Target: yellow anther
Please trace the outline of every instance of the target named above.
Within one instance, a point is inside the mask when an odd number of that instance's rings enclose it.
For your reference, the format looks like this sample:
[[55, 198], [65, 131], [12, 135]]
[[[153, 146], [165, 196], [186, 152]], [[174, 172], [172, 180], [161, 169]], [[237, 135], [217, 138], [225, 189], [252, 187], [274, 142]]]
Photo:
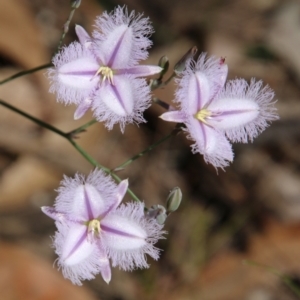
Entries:
[[100, 234], [101, 229], [100, 226], [100, 221], [96, 219], [91, 220], [88, 224], [88, 231], [89, 235], [91, 232], [92, 236], [94, 236]]
[[206, 119], [212, 115], [211, 112], [206, 109], [201, 109], [203, 110], [198, 111], [194, 116], [196, 119], [206, 124], [208, 124], [206, 120]]
[[101, 66], [97, 71], [94, 77], [100, 74], [103, 76], [102, 82], [105, 82], [103, 81], [108, 80], [109, 83], [113, 85], [114, 85], [113, 80], [113, 70], [110, 68], [106, 66]]

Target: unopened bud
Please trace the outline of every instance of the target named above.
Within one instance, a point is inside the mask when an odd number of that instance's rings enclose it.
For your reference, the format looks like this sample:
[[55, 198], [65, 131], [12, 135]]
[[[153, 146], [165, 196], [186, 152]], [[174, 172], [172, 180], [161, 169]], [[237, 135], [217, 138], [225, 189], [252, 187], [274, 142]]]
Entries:
[[166, 213], [161, 213], [163, 214], [159, 214], [156, 218], [156, 220], [158, 224], [163, 225], [165, 222], [167, 217]]
[[188, 50], [188, 51], [176, 64], [174, 68], [174, 71], [177, 73], [179, 73], [185, 70], [187, 62], [194, 57], [198, 50], [196, 46], [195, 46]]
[[153, 205], [148, 209], [146, 213], [146, 217], [151, 218], [152, 218], [156, 219], [157, 223], [161, 225], [163, 225], [167, 217], [166, 210], [162, 205]]
[[169, 195], [167, 199], [167, 203], [166, 205], [168, 214], [177, 210], [180, 205], [182, 198], [182, 193], [180, 188], [178, 187], [174, 187], [176, 188], [173, 188]]
[[80, 4], [81, 4], [81, 0], [71, 0], [71, 8], [75, 8], [75, 9], [79, 8]]
[[169, 60], [167, 56], [162, 56], [159, 61], [158, 65], [163, 69], [160, 74], [161, 79], [162, 78], [164, 74], [168, 71], [169, 67]]

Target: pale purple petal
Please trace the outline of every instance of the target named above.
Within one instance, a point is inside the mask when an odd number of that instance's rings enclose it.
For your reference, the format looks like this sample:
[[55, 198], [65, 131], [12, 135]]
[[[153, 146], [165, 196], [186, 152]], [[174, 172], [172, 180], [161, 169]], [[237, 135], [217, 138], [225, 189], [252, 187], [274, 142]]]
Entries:
[[195, 66], [191, 65], [192, 70], [194, 67], [194, 72], [196, 73], [200, 72], [205, 74], [205, 75], [208, 79], [210, 85], [211, 91], [211, 97], [209, 101], [209, 104], [224, 86], [227, 77], [228, 69], [227, 64], [226, 66], [224, 58], [207, 57], [206, 53], [202, 53], [199, 57], [197, 61]]
[[94, 76], [100, 66], [97, 63], [93, 58], [89, 57], [82, 57], [67, 63], [63, 65], [57, 69], [57, 74], [58, 78], [63, 84], [74, 87], [80, 89], [91, 89], [95, 87], [99, 82], [99, 78]]
[[145, 240], [147, 236], [146, 232], [134, 222], [130, 221], [126, 218], [121, 218], [120, 216], [110, 215], [105, 217], [105, 219], [101, 221], [101, 226], [103, 242], [107, 247], [112, 248], [118, 250], [124, 250], [124, 251], [133, 249], [137, 249], [142, 247], [146, 244]]
[[99, 82], [99, 77], [94, 77], [94, 75], [97, 71], [99, 67], [96, 60], [90, 51], [86, 49], [78, 42], [75, 42], [64, 48], [60, 53], [56, 54], [52, 61], [55, 67], [48, 70], [48, 75], [51, 81], [50, 92], [56, 93], [58, 101], [64, 102], [66, 104], [74, 103], [78, 104], [82, 101], [90, 96], [96, 88]]
[[[80, 225], [73, 226], [72, 223], [69, 227], [64, 223], [56, 222], [58, 230], [55, 236], [54, 245], [57, 253], [59, 257], [57, 261], [59, 268], [62, 268], [62, 272], [64, 277], [71, 280], [73, 284], [82, 285], [81, 281], [94, 279], [96, 274], [98, 274], [102, 270], [104, 266], [102, 258], [103, 252], [102, 253], [97, 245], [86, 241], [84, 233], [85, 233], [86, 226]], [[66, 256], [68, 257], [66, 259], [62, 258]], [[69, 231], [73, 229], [73, 233]], [[71, 249], [75, 249], [73, 253]]]
[[113, 68], [121, 68], [133, 66], [137, 64], [139, 60], [145, 60], [148, 56], [148, 52], [147, 50], [152, 44], [148, 37], [153, 31], [153, 29], [149, 22], [148, 18], [142, 18], [142, 15], [138, 14], [136, 16], [134, 12], [128, 14], [127, 8], [118, 6], [111, 14], [104, 12], [101, 17], [98, 17], [96, 21], [96, 26], [98, 30], [93, 31], [93, 35], [98, 42], [99, 48], [95, 47], [94, 50], [96, 54], [99, 58], [104, 59], [104, 63], [108, 64], [109, 62], [113, 63]]
[[76, 25], [75, 28], [76, 34], [82, 46], [86, 47], [84, 48], [89, 48], [91, 46], [92, 42], [91, 38], [84, 28], [82, 26], [78, 25]]
[[229, 81], [225, 88], [210, 107], [214, 111], [218, 110], [223, 113], [213, 119], [213, 126], [224, 130], [229, 139], [235, 142], [246, 142], [251, 141], [267, 127], [268, 127], [270, 121], [279, 119], [274, 106], [275, 102], [273, 101], [274, 93], [268, 86], [262, 87], [262, 81], [257, 82], [253, 79], [249, 85], [245, 80], [237, 79], [238, 80]]
[[104, 213], [103, 213], [99, 216], [101, 219], [105, 217], [108, 213], [115, 210], [120, 204], [123, 199], [128, 188], [128, 179], [121, 181], [119, 185], [118, 185], [116, 189], [115, 194], [112, 198], [113, 198], [113, 200], [110, 206], [106, 209]]
[[182, 85], [180, 89], [176, 93], [177, 98], [180, 99], [181, 107], [183, 111], [187, 114], [192, 115], [196, 114], [200, 109], [204, 107], [209, 100], [211, 95], [211, 89], [209, 79], [203, 72], [196, 72], [198, 73], [193, 73], [185, 75], [182, 79]]
[[132, 29], [126, 25], [120, 25], [108, 34], [106, 40], [99, 42], [95, 42], [93, 51], [100, 59], [105, 65], [111, 68], [115, 69], [119, 69], [125, 66], [128, 66], [131, 55], [131, 48], [133, 44], [133, 38], [134, 38]]
[[140, 65], [129, 68], [127, 68], [118, 70], [118, 74], [129, 74], [134, 76], [135, 77], [144, 77], [149, 76], [160, 73], [162, 70], [162, 68], [158, 66], [146, 65]]
[[123, 75], [118, 76], [114, 76], [114, 86], [106, 84], [101, 87], [94, 96], [93, 103], [94, 117], [101, 122], [105, 122], [108, 129], [112, 129], [114, 124], [119, 123], [122, 132], [124, 132], [125, 125], [129, 123], [138, 123], [145, 122], [142, 114], [145, 109], [149, 107], [151, 102], [150, 89], [145, 80], [140, 78], [133, 78]]
[[79, 220], [71, 219], [69, 214], [59, 212], [52, 207], [44, 206], [42, 207], [41, 208], [42, 212], [48, 216], [56, 221], [63, 223], [74, 222], [80, 222]]
[[193, 118], [190, 118], [187, 124], [187, 129], [190, 135], [190, 138], [196, 142], [192, 146], [192, 152], [195, 153], [199, 152], [204, 156], [204, 160], [208, 163], [210, 163], [216, 167], [216, 168], [220, 167], [221, 168], [226, 167], [233, 159], [233, 154], [231, 146], [229, 142], [226, 138], [224, 134], [211, 127], [210, 127], [199, 121]]
[[81, 118], [87, 111], [91, 106], [92, 102], [92, 100], [91, 98], [87, 98], [83, 100], [78, 106], [74, 114], [74, 119], [76, 120]]
[[[76, 174], [74, 178], [70, 178], [65, 176], [58, 191], [59, 193], [55, 203], [56, 210], [63, 213], [76, 215], [77, 219], [84, 221], [88, 220], [91, 217], [97, 217], [102, 214], [115, 203], [115, 197], [116, 185], [111, 178], [107, 176], [100, 170], [97, 169], [88, 175], [86, 179], [83, 175]], [[93, 213], [89, 212], [93, 210]]]
[[226, 130], [244, 126], [246, 124], [253, 121], [259, 114], [259, 105], [250, 99], [235, 98], [231, 98], [224, 96], [213, 102], [209, 108], [212, 114], [212, 117], [208, 118], [208, 123], [215, 128], [222, 130]]
[[64, 245], [62, 249], [61, 260], [64, 264], [70, 266], [78, 264], [85, 260], [89, 257], [96, 247], [95, 243], [89, 242], [87, 239], [87, 226], [80, 224], [72, 224], [69, 230], [65, 240]]
[[125, 76], [114, 76], [114, 83], [113, 85], [106, 82], [102, 84], [102, 85], [98, 93], [100, 98], [99, 101], [103, 102], [110, 111], [117, 115], [121, 117], [132, 114], [133, 109], [134, 105], [134, 101], [132, 87], [131, 83], [129, 78]]
[[105, 246], [113, 266], [119, 266], [126, 271], [138, 267], [142, 268], [149, 267], [145, 259], [145, 254], [151, 255], [154, 259], [158, 259], [159, 254], [158, 249], [153, 246], [162, 235], [163, 234], [162, 227], [153, 219], [146, 219], [144, 215], [144, 205], [141, 203], [130, 203], [120, 207], [114, 212], [106, 216], [101, 222], [102, 236], [101, 236], [103, 245]]
[[196, 62], [192, 61], [187, 64], [186, 70], [181, 73], [181, 78], [176, 80], [179, 86], [176, 92], [176, 97], [175, 101], [181, 104], [181, 109], [187, 113], [187, 114], [194, 115], [200, 110], [207, 107], [212, 102], [214, 98], [223, 87], [225, 82], [228, 70], [222, 59], [206, 58], [206, 54], [201, 54]]
[[187, 120], [187, 116], [181, 111], [171, 111], [164, 113], [159, 117], [165, 121], [181, 123], [183, 123]]
[[109, 260], [105, 251], [106, 250], [103, 250], [99, 242], [98, 244], [99, 254], [98, 260], [99, 258], [100, 272], [103, 279], [107, 284], [110, 282], [111, 278], [111, 269]]
[[101, 195], [94, 186], [87, 184], [82, 184], [77, 187], [74, 192], [72, 199], [72, 203], [68, 203], [69, 207], [68, 214], [78, 216], [79, 220], [85, 221], [86, 220], [91, 220], [96, 218], [103, 213], [106, 209], [106, 205]]
[[57, 212], [53, 207], [52, 207], [45, 206], [41, 207], [42, 212], [48, 216], [56, 221], [60, 221], [60, 222], [68, 220], [67, 219], [66, 214]]
[[107, 284], [110, 282], [111, 278], [111, 268], [109, 264], [109, 260], [108, 263], [104, 266], [101, 268], [100, 272], [103, 279]]

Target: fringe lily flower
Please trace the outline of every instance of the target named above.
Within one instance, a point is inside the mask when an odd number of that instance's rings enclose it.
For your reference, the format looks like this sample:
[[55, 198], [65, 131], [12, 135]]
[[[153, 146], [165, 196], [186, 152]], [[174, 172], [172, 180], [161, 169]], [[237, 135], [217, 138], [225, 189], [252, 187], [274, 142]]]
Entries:
[[203, 155], [206, 162], [210, 163], [216, 167], [223, 167], [227, 166], [229, 162], [233, 161], [233, 153], [231, 145], [229, 141], [246, 143], [252, 140], [267, 127], [269, 122], [278, 118], [273, 102], [274, 92], [267, 86], [263, 87], [261, 81], [256, 82], [253, 78], [249, 85], [244, 79], [238, 79], [230, 81], [225, 85], [228, 70], [223, 59], [206, 58], [206, 54], [202, 54], [199, 58], [197, 62], [190, 61], [183, 72], [181, 78], [177, 79], [178, 87], [175, 100], [180, 106], [180, 110], [167, 112], [160, 116], [165, 121], [184, 123], [189, 134], [189, 138], [195, 142], [192, 146], [193, 153], [199, 152]]
[[118, 266], [124, 270], [131, 270], [137, 268], [145, 268], [149, 266], [146, 261], [145, 253], [157, 260], [159, 256], [159, 251], [154, 245], [158, 239], [162, 237], [162, 226], [157, 223], [155, 219], [149, 219], [144, 216], [144, 203], [137, 202], [119, 206], [128, 187], [128, 181], [124, 180], [118, 186], [100, 170], [95, 170], [85, 179], [83, 175], [76, 174], [75, 178], [65, 177], [60, 186], [54, 207], [42, 207], [42, 211], [56, 221], [57, 231], [54, 238], [54, 246], [58, 255], [58, 265], [62, 270], [64, 277], [69, 279], [75, 284], [81, 285], [82, 280], [94, 278], [99, 272], [108, 284], [111, 279], [111, 273], [110, 260], [113, 267]]
[[95, 118], [100, 122], [104, 122], [109, 130], [118, 122], [123, 132], [125, 124], [134, 122], [139, 123], [145, 121], [142, 115], [143, 111], [150, 105], [150, 89], [143, 77], [159, 73], [162, 69], [158, 66], [138, 65], [139, 61], [148, 58], [148, 49], [152, 44], [148, 37], [153, 31], [148, 19], [134, 13], [128, 13], [126, 8], [117, 7], [111, 14], [105, 13], [96, 19], [96, 29], [91, 37], [81, 26], [77, 25], [75, 29], [80, 42], [74, 42], [64, 49], [53, 58], [54, 69], [50, 69], [49, 76], [52, 82], [50, 91], [56, 93], [58, 100], [67, 104], [76, 104], [78, 107], [74, 115], [75, 120], [82, 117], [89, 108], [93, 109]]

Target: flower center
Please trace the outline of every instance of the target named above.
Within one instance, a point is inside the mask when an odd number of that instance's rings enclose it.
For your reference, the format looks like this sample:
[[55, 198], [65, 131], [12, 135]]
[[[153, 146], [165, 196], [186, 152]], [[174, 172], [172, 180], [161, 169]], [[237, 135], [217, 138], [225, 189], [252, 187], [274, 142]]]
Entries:
[[201, 109], [201, 110], [197, 112], [194, 116], [196, 119], [206, 124], [208, 124], [206, 120], [208, 118], [213, 114], [208, 110], [206, 109]]
[[102, 82], [105, 82], [105, 80], [108, 80], [109, 83], [113, 85], [114, 85], [113, 78], [113, 71], [110, 67], [106, 66], [101, 66], [97, 71], [95, 75], [96, 76], [100, 74], [103, 78], [102, 77]]
[[88, 222], [88, 236], [92, 242], [94, 240], [95, 236], [97, 236], [99, 235], [101, 230], [100, 225], [100, 221], [96, 219], [94, 219]]

